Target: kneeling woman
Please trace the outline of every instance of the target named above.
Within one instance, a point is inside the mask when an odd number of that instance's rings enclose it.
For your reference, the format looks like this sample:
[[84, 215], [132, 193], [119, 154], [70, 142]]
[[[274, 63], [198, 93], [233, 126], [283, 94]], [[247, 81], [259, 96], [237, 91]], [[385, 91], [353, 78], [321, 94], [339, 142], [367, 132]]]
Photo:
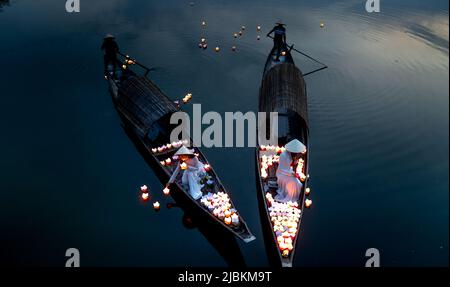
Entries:
[[275, 196], [275, 200], [281, 202], [298, 201], [301, 191], [303, 186], [297, 175], [295, 171], [296, 169], [295, 167], [297, 164], [301, 154], [302, 153], [306, 152], [306, 148], [299, 140], [295, 139], [288, 143], [285, 147], [286, 150], [280, 155], [279, 164], [276, 174], [278, 186], [277, 195]]
[[183, 146], [174, 154], [179, 158], [180, 163], [168, 183], [173, 183], [175, 180], [180, 170], [180, 166], [181, 165], [184, 170], [182, 177], [182, 185], [188, 185], [189, 189], [189, 194], [196, 200], [202, 197], [202, 192], [201, 190], [203, 186], [200, 182], [201, 178], [200, 175], [205, 173], [205, 171], [203, 163], [199, 161], [197, 157], [191, 149], [190, 151], [187, 147]]

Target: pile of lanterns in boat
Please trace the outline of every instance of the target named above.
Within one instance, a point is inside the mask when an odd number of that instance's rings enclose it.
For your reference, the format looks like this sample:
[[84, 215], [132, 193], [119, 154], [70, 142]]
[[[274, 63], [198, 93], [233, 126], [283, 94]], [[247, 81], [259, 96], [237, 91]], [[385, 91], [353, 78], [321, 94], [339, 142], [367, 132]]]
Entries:
[[261, 145], [260, 147], [261, 155], [262, 153], [261, 160], [261, 177], [264, 179], [268, 177], [268, 169], [273, 166], [274, 163], [278, 163], [279, 161], [279, 154], [281, 154], [286, 149], [283, 147], [268, 145]]
[[273, 198], [271, 193], [266, 193], [266, 199], [269, 205], [268, 209], [274, 232], [275, 232], [278, 245], [283, 257], [288, 257], [290, 253], [294, 247], [294, 240], [296, 236], [298, 231], [297, 227], [301, 216], [301, 211], [297, 202], [290, 201], [286, 203], [277, 202]]
[[183, 141], [179, 141], [166, 144], [156, 148], [152, 148], [152, 152], [155, 153], [159, 153], [167, 151], [174, 149], [178, 149], [179, 148], [183, 145], [187, 145], [189, 143], [188, 140], [181, 140]]
[[236, 210], [232, 207], [229, 195], [223, 192], [219, 192], [214, 194], [210, 193], [203, 196], [200, 201], [202, 205], [206, 207], [214, 216], [223, 221], [227, 225], [236, 227], [240, 225], [239, 217]]

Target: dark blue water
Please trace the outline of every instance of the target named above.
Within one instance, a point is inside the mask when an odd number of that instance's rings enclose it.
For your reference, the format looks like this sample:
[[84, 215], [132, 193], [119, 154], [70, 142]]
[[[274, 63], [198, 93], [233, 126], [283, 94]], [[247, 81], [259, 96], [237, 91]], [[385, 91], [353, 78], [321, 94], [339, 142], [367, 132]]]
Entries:
[[[226, 262], [197, 229], [187, 229], [181, 224], [182, 212], [178, 209], [153, 211], [151, 205], [140, 204], [138, 186], [147, 184], [159, 200], [162, 186], [121, 128], [102, 76], [102, 55], [99, 49], [103, 35], [109, 32], [116, 34], [121, 50], [157, 69], [150, 77], [172, 98], [179, 98], [191, 90], [195, 103], [202, 103], [203, 111], [256, 111], [258, 91], [265, 59], [273, 43], [264, 37], [257, 42], [256, 26], [261, 25], [266, 33], [278, 18], [287, 23], [288, 41], [326, 63], [330, 69], [307, 77], [310, 123], [310, 169], [314, 207], [305, 213], [295, 266], [339, 265], [363, 266], [365, 249], [375, 247], [381, 251], [381, 264], [387, 266], [448, 266], [449, 124], [448, 1], [381, 1], [381, 14], [367, 14], [362, 1], [196, 1], [193, 7], [186, 1], [103, 0], [91, 1], [81, 0], [81, 14], [65, 13], [64, 1], [1, 0], [0, 6], [0, 91], [1, 106], [0, 215], [0, 264], [63, 266], [67, 247], [77, 247], [81, 253], [81, 264], [85, 266], [225, 266]], [[248, 266], [267, 266], [257, 204], [253, 149], [204, 149], [257, 239], [249, 244], [238, 243]], [[220, 45], [221, 53], [199, 50], [196, 45], [201, 36], [208, 37], [210, 47]], [[295, 55], [296, 64], [305, 72], [315, 67], [311, 61]], [[244, 24], [247, 28], [243, 37], [236, 41], [232, 36]], [[207, 21], [207, 28], [200, 27], [201, 20]], [[231, 51], [231, 45], [237, 45], [237, 53]]]

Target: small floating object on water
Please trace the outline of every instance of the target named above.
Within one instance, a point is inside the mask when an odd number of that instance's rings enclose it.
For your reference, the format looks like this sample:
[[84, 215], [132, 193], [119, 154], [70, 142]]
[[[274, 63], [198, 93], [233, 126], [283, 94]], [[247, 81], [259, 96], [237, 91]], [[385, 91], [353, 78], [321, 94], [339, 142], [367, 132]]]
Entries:
[[195, 4], [195, 2], [190, 2], [189, 4], [190, 6], [194, 6]]
[[305, 195], [309, 195], [311, 191], [309, 187], [308, 186], [305, 190]]
[[312, 200], [308, 199], [306, 199], [305, 202], [305, 207], [310, 208], [312, 204]]
[[219, 52], [220, 51], [220, 47], [216, 46], [215, 48], [215, 52]]
[[260, 40], [260, 36], [258, 34], [257, 39], [258, 40]]
[[142, 193], [141, 197], [143, 201], [147, 201], [149, 198], [149, 193], [145, 192], [143, 193]]
[[163, 190], [163, 194], [166, 196], [170, 195], [170, 189], [167, 187], [166, 186]]
[[205, 42], [202, 46], [203, 49], [206, 50], [208, 46]]
[[157, 201], [153, 203], [153, 206], [154, 210], [158, 211], [160, 208], [160, 203]]
[[238, 35], [239, 33], [239, 36], [242, 36], [243, 32], [241, 31], [239, 31]]
[[238, 37], [238, 33], [234, 33], [233, 37], [234, 35], [234, 38], [236, 38]]
[[232, 51], [236, 51], [237, 47], [236, 46], [232, 46]]
[[259, 24], [257, 27], [257, 31], [260, 31], [261, 30], [261, 26]]
[[201, 41], [201, 43], [206, 43], [206, 39], [204, 38], [202, 38]]
[[322, 21], [320, 24], [320, 28], [324, 28], [325, 25]]
[[122, 65], [122, 67], [125, 71], [127, 68], [127, 67], [124, 63], [124, 65]]
[[202, 26], [206, 26], [206, 21], [202, 21], [201, 24]]
[[188, 93], [188, 95], [187, 93], [183, 99], [182, 100], [184, 104], [185, 102], [185, 104], [191, 100], [192, 98], [192, 93]]
[[145, 185], [144, 185], [140, 187], [141, 192], [145, 193], [148, 192], [148, 187]]
[[243, 31], [247, 28], [244, 26], [241, 27], [242, 31]]

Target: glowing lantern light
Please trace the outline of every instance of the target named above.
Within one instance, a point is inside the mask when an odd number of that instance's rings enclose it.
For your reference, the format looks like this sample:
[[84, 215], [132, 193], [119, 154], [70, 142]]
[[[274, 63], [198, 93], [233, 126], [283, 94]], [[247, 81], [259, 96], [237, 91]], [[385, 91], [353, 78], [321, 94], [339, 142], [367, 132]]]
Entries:
[[323, 22], [320, 23], [320, 28], [324, 28], [324, 26], [325, 26]]
[[182, 170], [186, 170], [187, 168], [187, 164], [184, 162], [180, 164], [180, 166]]
[[227, 225], [230, 225], [232, 223], [232, 219], [230, 217], [226, 217], [224, 221]]
[[207, 171], [207, 172], [211, 170], [211, 166], [209, 164], [205, 164], [204, 167], [205, 171]]
[[281, 55], [284, 56], [286, 56], [286, 51], [282, 51]]
[[201, 43], [206, 43], [206, 39], [204, 38], [202, 38], [201, 41]]
[[145, 185], [144, 185], [140, 187], [141, 192], [146, 193], [148, 192], [148, 187]]
[[127, 68], [127, 67], [124, 63], [124, 65], [122, 65], [122, 67], [125, 71]]
[[215, 47], [215, 51], [218, 52], [220, 51], [220, 47], [216, 46], [218, 47]]
[[247, 27], [243, 26], [240, 28], [244, 31], [246, 28]]
[[163, 190], [163, 194], [166, 196], [168, 196], [170, 193], [170, 189], [167, 187], [166, 186]]
[[206, 26], [206, 21], [202, 21], [201, 24], [202, 26]]
[[170, 165], [172, 161], [171, 162], [171, 158], [167, 158], [165, 161], [166, 165]]
[[238, 35], [239, 33], [239, 36], [242, 36], [243, 32], [241, 31], [239, 31]]
[[308, 199], [306, 199], [305, 202], [305, 207], [310, 208], [312, 204], [312, 200]]
[[257, 31], [260, 31], [261, 30], [261, 26], [259, 24], [257, 27]]
[[286, 258], [287, 257], [289, 257], [289, 251], [290, 250], [287, 249], [283, 250], [282, 255], [282, 256]]
[[141, 195], [142, 200], [147, 201], [149, 198], [149, 193], [145, 192]]
[[234, 38], [237, 38], [238, 37], [238, 33], [234, 33]]
[[257, 39], [258, 40], [260, 40], [260, 36], [258, 34]]
[[164, 166], [166, 165], [165, 161], [160, 161], [160, 163], [163, 167]]
[[311, 191], [309, 187], [308, 186], [305, 190], [305, 195], [309, 195]]
[[153, 203], [153, 206], [154, 210], [158, 211], [160, 208], [160, 203], [157, 201]]
[[236, 51], [237, 47], [236, 49], [236, 46], [232, 46], [232, 51]]
[[152, 152], [155, 153], [158, 151], [157, 148], [152, 148]]

